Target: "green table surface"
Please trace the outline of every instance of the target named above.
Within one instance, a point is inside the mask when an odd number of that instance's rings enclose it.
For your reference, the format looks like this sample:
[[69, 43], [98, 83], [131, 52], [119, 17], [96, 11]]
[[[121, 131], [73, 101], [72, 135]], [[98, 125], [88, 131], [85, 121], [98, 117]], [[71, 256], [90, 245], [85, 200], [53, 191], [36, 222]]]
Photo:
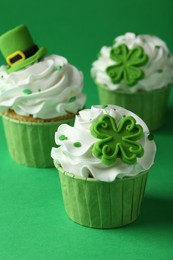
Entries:
[[[2, 124], [0, 119], [0, 260], [48, 260], [85, 259], [124, 260], [128, 259], [141, 260], [155, 259], [160, 260], [165, 259], [169, 260], [173, 259], [173, 155], [173, 89], [169, 101], [169, 106], [163, 128], [154, 133], [157, 146], [157, 152], [154, 166], [149, 175], [141, 215], [133, 224], [118, 229], [102, 230], [86, 228], [71, 221], [67, 216], [64, 210], [58, 173], [55, 168], [49, 169], [37, 169], [24, 167], [11, 160], [8, 152]], [[47, 47], [50, 54], [55, 53], [67, 57], [70, 62], [84, 72], [84, 90], [88, 97], [86, 106], [89, 107], [93, 104], [98, 104], [97, 90], [90, 76], [91, 63], [95, 60], [102, 45], [111, 45], [115, 37], [128, 31], [157, 35], [166, 41], [171, 51], [173, 52], [173, 35], [172, 31], [173, 19], [173, 0], [167, 0], [131, 0], [127, 1], [109, 0], [105, 1], [89, 0], [85, 2], [77, 0], [67, 1], [52, 0], [43, 2], [31, 0], [25, 3], [20, 1], [2, 1], [0, 9], [0, 34], [22, 23], [26, 24], [29, 28], [35, 41], [38, 45]], [[0, 56], [0, 64], [4, 64], [4, 59]]]

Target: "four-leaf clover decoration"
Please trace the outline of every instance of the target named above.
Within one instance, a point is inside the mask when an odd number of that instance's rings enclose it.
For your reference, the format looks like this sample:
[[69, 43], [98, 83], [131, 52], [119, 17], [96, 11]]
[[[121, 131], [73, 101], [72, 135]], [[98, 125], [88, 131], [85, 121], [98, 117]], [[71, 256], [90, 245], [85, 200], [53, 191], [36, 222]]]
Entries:
[[144, 152], [142, 145], [138, 141], [141, 137], [143, 133], [143, 127], [138, 124], [136, 124], [136, 120], [131, 116], [123, 116], [117, 126], [114, 118], [106, 114], [99, 116], [97, 121], [92, 123], [90, 131], [92, 135], [100, 140], [93, 145], [92, 150], [93, 155], [101, 160], [103, 164], [110, 166], [116, 162], [117, 158], [121, 159], [124, 163], [129, 164], [133, 164], [136, 162], [136, 158], [142, 156]]
[[132, 86], [136, 84], [138, 80], [143, 78], [144, 77], [144, 73], [139, 67], [144, 65], [148, 62], [148, 57], [144, 52], [143, 48], [141, 46], [137, 46], [129, 50], [127, 46], [124, 44], [122, 44], [117, 47], [112, 48], [110, 52], [110, 58], [116, 62], [117, 63], [108, 67], [107, 66], [106, 72], [110, 77], [113, 83], [115, 84], [120, 82], [123, 80], [125, 81], [123, 82], [129, 86]]

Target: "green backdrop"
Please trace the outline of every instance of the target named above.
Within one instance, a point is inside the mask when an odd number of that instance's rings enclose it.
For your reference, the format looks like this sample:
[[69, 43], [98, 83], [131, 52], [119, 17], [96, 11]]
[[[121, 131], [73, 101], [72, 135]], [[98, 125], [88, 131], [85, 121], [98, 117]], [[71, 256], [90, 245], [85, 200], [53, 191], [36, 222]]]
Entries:
[[[149, 176], [141, 214], [138, 220], [132, 224], [123, 228], [108, 230], [101, 230], [86, 228], [72, 222], [65, 214], [58, 175], [56, 169], [36, 169], [24, 167], [13, 162], [9, 156], [2, 126], [0, 121], [0, 260], [47, 260], [86, 259], [123, 260], [127, 259], [142, 260], [155, 259], [159, 260], [166, 259], [173, 259], [173, 169], [172, 165], [173, 129], [173, 90], [169, 102], [169, 107], [163, 128], [155, 133], [155, 138], [157, 145], [157, 152], [155, 164]], [[88, 94], [87, 107], [98, 103], [97, 90], [90, 76], [91, 63], [95, 60], [102, 45], [111, 45], [115, 37], [129, 31], [140, 33], [154, 34], [166, 41], [169, 47], [173, 53], [173, 34], [172, 30], [173, 20], [173, 0], [126, 0], [122, 1], [114, 0], [103, 1], [99, 0], [89, 0], [84, 2], [80, 0], [63, 1], [56, 0], [42, 1], [38, 0], [22, 1], [1, 1], [0, 12], [0, 34], [22, 23], [28, 26], [36, 43], [40, 46], [48, 47], [49, 54], [58, 54], [66, 57], [70, 62], [83, 71], [85, 79], [84, 84], [84, 91]], [[4, 64], [4, 59], [0, 56], [0, 64]]]

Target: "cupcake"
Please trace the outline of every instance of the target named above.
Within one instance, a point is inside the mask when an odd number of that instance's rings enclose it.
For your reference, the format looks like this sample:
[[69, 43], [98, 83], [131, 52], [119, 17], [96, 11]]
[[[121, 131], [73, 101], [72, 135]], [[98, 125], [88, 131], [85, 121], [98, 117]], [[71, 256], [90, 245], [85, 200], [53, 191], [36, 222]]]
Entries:
[[54, 167], [50, 154], [52, 146], [55, 145], [54, 138], [54, 134], [58, 126], [62, 123], [73, 125], [75, 116], [85, 105], [86, 97], [82, 92], [83, 82], [83, 74], [74, 66], [70, 64], [66, 58], [56, 55], [52, 55], [46, 56], [46, 50], [44, 47], [40, 48], [34, 43], [29, 31], [26, 26], [21, 25], [0, 36], [0, 48], [2, 53], [5, 58], [8, 65], [2, 65], [0, 68], [0, 109], [9, 151], [13, 159], [17, 162], [24, 165], [32, 167]]
[[144, 194], [148, 173], [153, 164], [156, 150], [155, 142], [144, 121], [135, 114], [121, 107], [112, 105], [106, 106], [93, 106], [89, 109], [81, 110], [77, 116], [73, 127], [66, 124], [60, 125], [55, 135], [55, 141], [59, 148], [52, 148], [51, 155], [58, 170], [60, 179], [63, 198], [66, 212], [70, 219], [77, 223], [88, 227], [97, 228], [114, 228], [123, 226], [131, 223], [137, 219], [139, 215]]
[[121, 106], [135, 113], [143, 119], [148, 126], [150, 130], [158, 130], [163, 124], [167, 107], [170, 90], [170, 86], [173, 82], [173, 57], [167, 46], [162, 40], [155, 36], [147, 35], [137, 35], [133, 33], [127, 33], [116, 38], [112, 47], [102, 47], [98, 59], [92, 63], [91, 74], [98, 88], [98, 92], [100, 101], [100, 104], [113, 104]]

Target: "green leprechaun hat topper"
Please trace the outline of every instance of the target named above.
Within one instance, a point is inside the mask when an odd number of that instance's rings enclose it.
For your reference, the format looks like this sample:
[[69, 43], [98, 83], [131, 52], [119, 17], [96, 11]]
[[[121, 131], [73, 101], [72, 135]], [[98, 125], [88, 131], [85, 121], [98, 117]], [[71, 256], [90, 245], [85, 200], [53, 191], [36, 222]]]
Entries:
[[25, 25], [21, 25], [7, 32], [0, 36], [0, 49], [8, 65], [7, 70], [8, 73], [14, 72], [24, 68], [40, 59], [45, 55], [47, 51], [45, 47], [38, 48], [38, 46], [34, 43], [29, 31]]

